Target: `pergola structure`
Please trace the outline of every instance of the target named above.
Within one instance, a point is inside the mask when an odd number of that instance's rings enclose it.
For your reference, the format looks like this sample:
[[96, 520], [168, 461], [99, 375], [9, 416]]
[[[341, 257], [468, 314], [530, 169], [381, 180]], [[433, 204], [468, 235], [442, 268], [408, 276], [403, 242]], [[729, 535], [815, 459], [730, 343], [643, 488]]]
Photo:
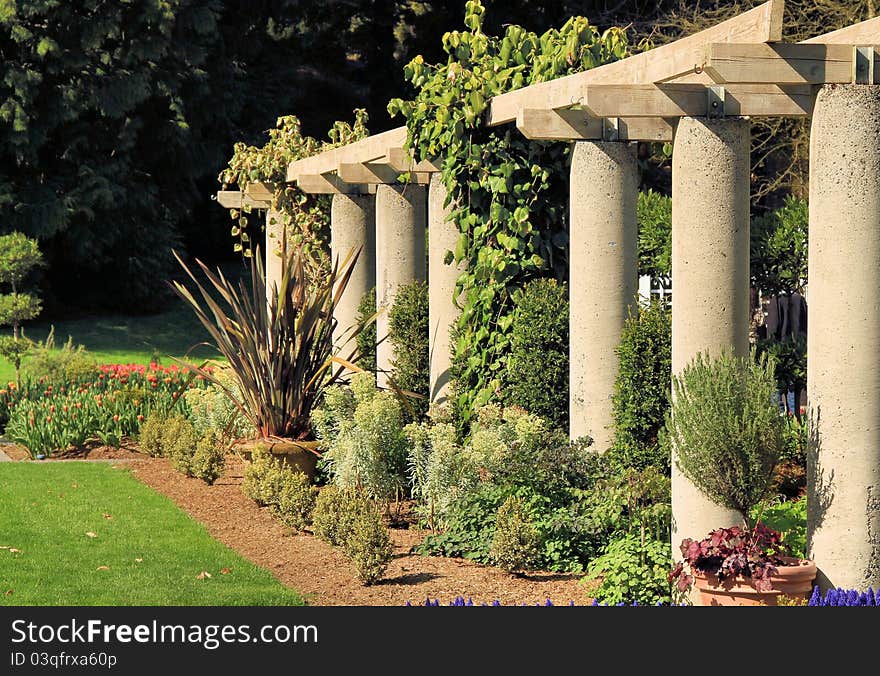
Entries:
[[[783, 0], [772, 1], [691, 36], [620, 61], [497, 96], [490, 103], [485, 123], [490, 126], [514, 123], [527, 138], [573, 142], [570, 205], [571, 315], [570, 417], [572, 437], [590, 434], [600, 452], [608, 449], [612, 434], [611, 397], [618, 368], [616, 350], [623, 324], [637, 291], [637, 164], [633, 141], [664, 141], [673, 143], [672, 232], [672, 369], [677, 374], [699, 353], [717, 354], [723, 349], [748, 354], [749, 305], [750, 117], [812, 117], [810, 156], [810, 355], [808, 375], [813, 432], [808, 502], [811, 551], [824, 585], [860, 588], [880, 585], [880, 311], [880, 60], [880, 17], [794, 44], [782, 42]], [[431, 396], [436, 402], [446, 396], [450, 363], [449, 328], [457, 314], [453, 298], [458, 269], [443, 262], [446, 252], [455, 247], [459, 232], [444, 210], [445, 191], [433, 162], [415, 162], [406, 149], [405, 126], [290, 164], [286, 178], [306, 192], [333, 194], [331, 239], [334, 258], [357, 246], [365, 247], [337, 316], [341, 328], [353, 324], [360, 296], [375, 285], [378, 308], [389, 308], [399, 285], [428, 277], [430, 301]], [[738, 520], [736, 515], [711, 503], [673, 465], [673, 544]], [[258, 185], [246, 194], [220, 193], [221, 204], [268, 204]], [[377, 367], [390, 370], [392, 355], [387, 340], [378, 346]], [[379, 315], [378, 337], [387, 334], [387, 315]], [[401, 172], [410, 172], [411, 183], [398, 182]], [[425, 229], [429, 235], [426, 272]]]

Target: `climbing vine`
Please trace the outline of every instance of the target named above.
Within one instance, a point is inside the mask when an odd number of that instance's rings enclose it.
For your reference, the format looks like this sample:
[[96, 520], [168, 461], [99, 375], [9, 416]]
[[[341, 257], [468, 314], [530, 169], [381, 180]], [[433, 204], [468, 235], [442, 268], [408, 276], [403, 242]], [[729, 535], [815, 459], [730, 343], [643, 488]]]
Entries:
[[482, 31], [485, 9], [481, 1], [466, 2], [464, 23], [468, 30], [445, 33], [442, 41], [447, 63], [429, 64], [419, 55], [405, 67], [405, 76], [418, 92], [413, 100], [392, 99], [388, 112], [406, 117], [410, 147], [418, 159], [439, 159], [453, 219], [461, 233], [454, 251], [447, 254], [447, 261], [466, 262], [457, 284], [462, 311], [454, 332], [454, 366], [456, 406], [463, 428], [476, 408], [494, 399], [504, 400], [502, 378], [509, 349], [515, 292], [532, 278], [546, 277], [567, 278], [567, 224], [569, 144], [530, 141], [510, 127], [486, 128], [481, 122], [491, 96], [584, 70], [627, 56], [628, 44], [624, 29], [614, 28], [601, 32], [584, 17], [573, 17], [558, 29], [552, 29], [540, 36], [514, 25], [507, 27], [503, 36], [489, 36]]
[[[366, 110], [355, 109], [353, 123], [335, 122], [329, 133], [329, 141], [320, 141], [302, 134], [301, 121], [294, 115], [277, 118], [276, 128], [269, 130], [269, 141], [264, 146], [251, 146], [244, 143], [235, 143], [233, 155], [219, 177], [223, 190], [234, 184], [244, 193], [251, 184], [264, 183], [271, 187], [272, 195], [270, 206], [282, 219], [289, 246], [303, 245], [314, 271], [328, 269], [329, 261], [328, 248], [330, 196], [306, 194], [294, 185], [286, 183], [286, 170], [291, 162], [309, 157], [334, 147], [349, 144], [368, 135]], [[240, 209], [230, 209], [232, 221], [231, 235], [235, 240], [234, 249], [247, 257], [251, 254], [251, 235], [250, 218], [253, 208], [244, 204]]]

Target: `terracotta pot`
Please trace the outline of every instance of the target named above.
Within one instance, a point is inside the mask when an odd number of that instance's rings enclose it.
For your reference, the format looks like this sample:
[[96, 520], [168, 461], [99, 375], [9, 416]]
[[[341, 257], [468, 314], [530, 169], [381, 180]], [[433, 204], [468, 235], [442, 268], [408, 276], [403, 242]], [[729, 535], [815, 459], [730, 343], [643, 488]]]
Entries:
[[817, 571], [815, 564], [811, 560], [783, 557], [787, 565], [776, 566], [777, 572], [770, 577], [772, 591], [758, 591], [751, 579], [739, 576], [721, 581], [714, 575], [707, 575], [697, 571], [693, 573], [695, 587], [699, 590], [701, 605], [708, 606], [748, 606], [761, 605], [776, 606], [780, 594], [807, 599], [811, 594]]
[[295, 471], [303, 472], [309, 479], [313, 479], [315, 474], [317, 461], [321, 455], [319, 451], [320, 441], [299, 441], [272, 439], [256, 439], [236, 444], [234, 448], [243, 455], [246, 459], [250, 459], [253, 452], [257, 447], [263, 447]]

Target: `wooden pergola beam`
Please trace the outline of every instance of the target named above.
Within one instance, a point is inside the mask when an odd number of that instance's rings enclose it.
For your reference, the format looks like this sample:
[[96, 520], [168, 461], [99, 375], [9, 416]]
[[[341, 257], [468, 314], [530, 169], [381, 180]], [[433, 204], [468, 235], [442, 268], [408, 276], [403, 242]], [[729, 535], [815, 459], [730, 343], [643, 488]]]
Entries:
[[288, 166], [286, 178], [288, 182], [297, 181], [301, 175], [308, 175], [325, 174], [331, 171], [335, 171], [337, 166], [344, 163], [361, 163], [376, 160], [384, 156], [387, 148], [404, 145], [407, 137], [407, 128], [403, 126], [378, 134], [369, 136], [359, 141], [343, 146], [329, 150], [314, 156], [293, 162]]
[[[706, 56], [703, 68], [716, 83], [760, 83], [784, 85], [793, 84], [840, 84], [853, 82], [854, 45], [845, 44], [804, 43], [800, 44], [749, 44], [730, 43], [709, 45], [706, 49]], [[880, 55], [875, 47], [874, 55], [875, 63], [880, 64]], [[880, 75], [880, 65], [875, 70]]]
[[268, 209], [271, 203], [269, 200], [259, 200], [253, 198], [247, 194], [240, 191], [233, 191], [226, 190], [217, 192], [216, 201], [223, 207], [229, 209], [253, 208], [254, 209]]
[[660, 118], [617, 118], [615, 127], [599, 118], [593, 117], [585, 110], [573, 109], [552, 110], [548, 109], [527, 109], [519, 110], [516, 123], [518, 130], [527, 138], [534, 140], [603, 140], [672, 142], [674, 122]]
[[871, 45], [880, 43], [880, 16], [805, 40], [800, 44], [828, 44]]
[[349, 183], [344, 181], [335, 174], [326, 173], [328, 174], [305, 174], [299, 175], [296, 182], [299, 189], [306, 193], [313, 194], [369, 194], [375, 192], [375, 185]]
[[[374, 162], [362, 163], [343, 163], [337, 166], [337, 176], [347, 183], [368, 184], [397, 184], [403, 171], [397, 169], [383, 159]], [[430, 178], [430, 174], [410, 172], [410, 182], [418, 184], [427, 184]]]
[[411, 172], [424, 173], [439, 172], [441, 168], [439, 160], [424, 160], [419, 162], [415, 162], [410, 152], [401, 146], [396, 147], [389, 147], [386, 151], [383, 161], [390, 166], [401, 172]]
[[[710, 105], [709, 88], [699, 85], [663, 84], [627, 86], [619, 85], [595, 85], [586, 89], [584, 106], [594, 117], [656, 117], [711, 116], [717, 113]], [[807, 117], [811, 114], [814, 101], [813, 88], [809, 86], [792, 86], [784, 88], [773, 85], [732, 85], [724, 87], [724, 114], [728, 116], [779, 117]]]
[[495, 126], [515, 120], [519, 110], [534, 107], [535, 101], [540, 101], [543, 107], [553, 109], [569, 108], [582, 102], [584, 87], [595, 84], [651, 84], [666, 81], [694, 71], [702, 61], [706, 44], [728, 42], [771, 42], [781, 40], [784, 0], [771, 0], [758, 7], [696, 34], [616, 62], [550, 81], [533, 85], [494, 97], [490, 102], [486, 122], [488, 126]]

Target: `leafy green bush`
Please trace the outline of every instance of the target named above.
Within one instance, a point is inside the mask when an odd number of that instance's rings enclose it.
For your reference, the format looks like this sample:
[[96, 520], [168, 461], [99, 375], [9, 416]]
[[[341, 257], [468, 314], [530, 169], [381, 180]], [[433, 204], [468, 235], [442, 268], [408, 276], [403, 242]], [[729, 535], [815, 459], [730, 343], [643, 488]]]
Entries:
[[804, 558], [806, 556], [807, 542], [807, 499], [803, 497], [796, 500], [784, 500], [776, 501], [762, 508], [760, 506], [753, 508], [751, 516], [755, 522], [759, 519], [766, 526], [781, 533], [783, 543], [788, 546], [792, 556]]
[[341, 546], [347, 541], [352, 530], [355, 514], [359, 511], [360, 498], [352, 491], [342, 490], [334, 486], [324, 486], [318, 494], [313, 512], [313, 531], [315, 535], [329, 544], [336, 546]]
[[497, 511], [495, 529], [490, 551], [490, 557], [494, 564], [509, 572], [525, 571], [534, 566], [539, 559], [539, 533], [530, 521], [522, 500], [514, 496], [509, 496]]
[[668, 540], [644, 540], [635, 534], [628, 534], [609, 542], [602, 555], [591, 562], [587, 576], [581, 582], [588, 583], [599, 580], [600, 584], [590, 592], [600, 604], [615, 605], [619, 603], [647, 605], [666, 604], [671, 603], [671, 585], [667, 577], [673, 565]]
[[671, 276], [671, 241], [672, 199], [649, 189], [639, 194], [637, 206], [638, 232], [638, 266], [640, 275], [649, 275], [654, 278]]
[[502, 408], [492, 405], [481, 408], [471, 428], [470, 440], [462, 445], [456, 443], [450, 424], [410, 426], [407, 430], [411, 443], [409, 464], [414, 496], [420, 500], [420, 513], [439, 531], [427, 537], [418, 549], [421, 553], [463, 557], [490, 564], [498, 510], [512, 495], [518, 499], [526, 518], [537, 530], [538, 566], [549, 570], [578, 571], [597, 552], [624, 517], [625, 500], [616, 498], [613, 507], [603, 504], [610, 494], [605, 487], [609, 478], [607, 461], [588, 448], [590, 440], [569, 441], [567, 433], [551, 429], [544, 420], [517, 407]]
[[376, 369], [376, 346], [377, 336], [375, 315], [376, 311], [376, 289], [372, 288], [363, 295], [358, 306], [356, 320], [358, 325], [364, 328], [355, 338], [359, 357], [357, 363], [360, 368], [373, 373]]
[[173, 467], [177, 470], [192, 477], [192, 461], [198, 441], [194, 426], [188, 419], [181, 415], [173, 415], [166, 419], [161, 438], [162, 455], [170, 459]]
[[353, 376], [350, 387], [329, 388], [324, 398], [324, 405], [314, 413], [313, 420], [317, 435], [324, 449], [323, 464], [335, 485], [341, 488], [364, 490], [369, 497], [381, 500], [390, 500], [400, 496], [406, 488], [405, 475], [407, 448], [402, 407], [398, 398], [390, 392], [377, 390], [372, 373], [358, 373]]
[[507, 363], [505, 401], [521, 407], [563, 429], [568, 429], [569, 413], [569, 303], [567, 286], [552, 279], [540, 279], [527, 283], [515, 297], [516, 308], [513, 315], [510, 339], [510, 354]]
[[46, 378], [48, 382], [61, 383], [76, 383], [93, 376], [97, 370], [97, 361], [86, 350], [84, 346], [80, 345], [75, 346], [71, 336], [62, 347], [56, 349], [53, 325], [44, 343], [36, 345], [32, 350], [23, 368], [24, 372], [33, 379]]
[[773, 473], [784, 447], [784, 426], [776, 400], [776, 388], [773, 362], [765, 357], [758, 361], [752, 357], [742, 358], [724, 352], [718, 359], [708, 360], [700, 354], [679, 375], [673, 377], [674, 403], [671, 413], [667, 414], [666, 430], [677, 454], [677, 466], [713, 502], [740, 513], [748, 526], [750, 519], [750, 510], [768, 495]]
[[312, 516], [315, 505], [318, 490], [304, 473], [281, 468], [283, 478], [280, 491], [270, 506], [273, 514], [285, 525], [297, 531], [302, 531], [308, 528], [312, 522]]
[[387, 527], [383, 524], [381, 515], [370, 500], [360, 500], [351, 523], [350, 529], [343, 543], [344, 552], [354, 566], [357, 578], [365, 585], [373, 584], [382, 578], [393, 555], [391, 540]]
[[752, 219], [750, 233], [751, 265], [751, 275], [753, 282], [762, 293], [769, 295], [791, 294], [796, 291], [802, 294], [808, 282], [808, 203], [804, 200], [789, 194], [782, 207], [766, 215]]
[[316, 499], [317, 489], [304, 473], [287, 468], [280, 459], [273, 456], [263, 447], [258, 446], [252, 453], [251, 461], [246, 469], [242, 489], [244, 494], [261, 506], [267, 506], [275, 517], [285, 525], [297, 531], [305, 530], [311, 523]]
[[429, 381], [429, 346], [428, 287], [426, 282], [416, 281], [399, 287], [389, 314], [388, 338], [393, 346], [393, 378], [398, 388], [422, 396], [408, 399], [414, 415], [409, 413], [409, 407], [406, 408], [407, 417], [418, 420], [423, 418], [428, 409]]
[[231, 370], [223, 368], [215, 371], [215, 376], [220, 385], [211, 383], [208, 387], [189, 389], [183, 394], [189, 413], [189, 417], [193, 424], [198, 435], [203, 435], [209, 432], [213, 432], [227, 439], [245, 438], [253, 435], [253, 427], [246, 417], [222, 388], [228, 389], [237, 400], [241, 399], [239, 387]]
[[223, 439], [216, 433], [210, 430], [201, 435], [196, 445], [195, 451], [189, 461], [187, 474], [200, 479], [212, 486], [222, 473], [225, 463], [225, 458], [227, 447]]
[[141, 449], [152, 457], [161, 457], [163, 454], [163, 449], [162, 440], [167, 416], [158, 412], [152, 412], [145, 420], [140, 429], [138, 440]]
[[619, 371], [613, 394], [614, 437], [609, 456], [619, 466], [642, 468], [650, 466], [669, 472], [671, 460], [667, 449], [661, 447], [658, 437], [668, 411], [671, 382], [671, 316], [669, 306], [657, 299], [641, 305], [636, 312], [631, 313], [625, 323], [617, 353], [619, 357]]

